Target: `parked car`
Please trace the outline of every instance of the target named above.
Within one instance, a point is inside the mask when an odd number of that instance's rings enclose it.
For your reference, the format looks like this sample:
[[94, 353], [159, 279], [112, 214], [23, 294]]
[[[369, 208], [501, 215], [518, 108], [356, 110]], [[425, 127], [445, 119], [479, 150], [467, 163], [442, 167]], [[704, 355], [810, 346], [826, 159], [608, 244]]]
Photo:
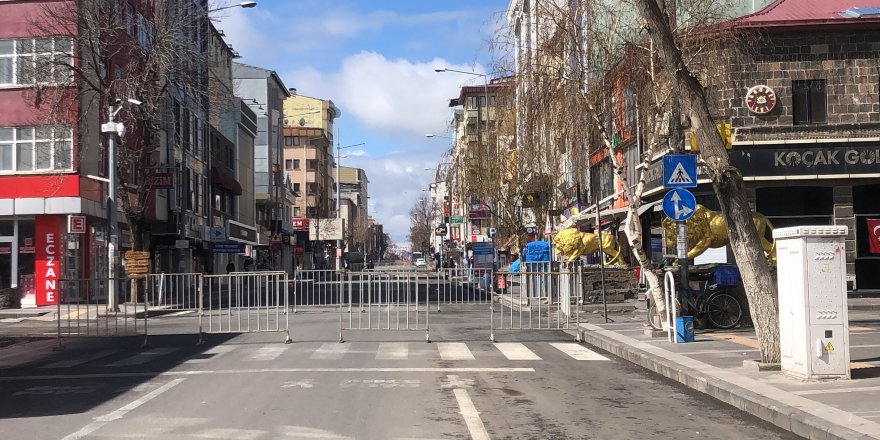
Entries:
[[425, 258], [417, 258], [414, 263], [415, 266], [418, 267], [425, 267], [427, 264]]

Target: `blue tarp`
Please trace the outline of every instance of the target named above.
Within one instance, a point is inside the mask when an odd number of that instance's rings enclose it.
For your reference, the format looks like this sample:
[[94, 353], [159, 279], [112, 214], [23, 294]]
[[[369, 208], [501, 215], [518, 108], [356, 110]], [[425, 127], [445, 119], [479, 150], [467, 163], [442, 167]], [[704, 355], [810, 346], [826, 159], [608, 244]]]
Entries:
[[515, 273], [520, 271], [521, 262], [520, 259], [516, 259], [510, 266], [508, 271], [512, 273]]
[[534, 241], [526, 244], [523, 254], [524, 260], [526, 262], [550, 262], [550, 243], [542, 241]]

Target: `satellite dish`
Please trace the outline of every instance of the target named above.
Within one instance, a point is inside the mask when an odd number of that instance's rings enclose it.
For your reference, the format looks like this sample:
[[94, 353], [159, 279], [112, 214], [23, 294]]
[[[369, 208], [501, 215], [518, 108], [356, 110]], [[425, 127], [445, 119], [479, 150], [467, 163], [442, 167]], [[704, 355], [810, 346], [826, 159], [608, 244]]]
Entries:
[[300, 118], [298, 122], [300, 126], [304, 126], [306, 122], [307, 121], [303, 118]]

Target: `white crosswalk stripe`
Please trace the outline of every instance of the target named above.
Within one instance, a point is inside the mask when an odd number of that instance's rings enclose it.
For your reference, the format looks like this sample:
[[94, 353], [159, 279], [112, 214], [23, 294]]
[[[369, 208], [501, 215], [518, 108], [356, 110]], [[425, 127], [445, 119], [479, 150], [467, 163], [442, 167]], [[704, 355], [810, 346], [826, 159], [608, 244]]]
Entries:
[[260, 348], [253, 353], [247, 361], [253, 362], [258, 361], [269, 361], [273, 360], [277, 358], [287, 350], [287, 346], [281, 345], [273, 345]]
[[184, 362], [190, 364], [207, 363], [225, 354], [235, 350], [236, 346], [232, 345], [220, 345], [211, 348], [201, 353], [194, 355], [194, 358], [189, 359]]
[[465, 343], [438, 343], [437, 346], [442, 360], [475, 360], [473, 355]]
[[117, 353], [122, 351], [122, 349], [111, 349], [109, 350], [104, 350], [82, 356], [77, 358], [54, 362], [40, 367], [42, 369], [65, 368], [73, 367], [79, 365]]
[[310, 359], [317, 360], [339, 360], [345, 355], [351, 344], [333, 343], [325, 343], [310, 356]]
[[161, 356], [172, 353], [173, 352], [179, 350], [179, 348], [173, 347], [168, 347], [164, 348], [156, 348], [148, 350], [107, 365], [105, 366], [113, 367], [140, 365], [154, 360]]
[[389, 343], [380, 343], [375, 358], [378, 360], [404, 360], [409, 358], [409, 345], [405, 342], [391, 342]]
[[610, 359], [593, 351], [583, 346], [576, 343], [550, 343], [550, 345], [576, 360], [602, 360], [606, 361]]
[[496, 343], [495, 346], [508, 360], [542, 360], [541, 358], [523, 344], [519, 343]]

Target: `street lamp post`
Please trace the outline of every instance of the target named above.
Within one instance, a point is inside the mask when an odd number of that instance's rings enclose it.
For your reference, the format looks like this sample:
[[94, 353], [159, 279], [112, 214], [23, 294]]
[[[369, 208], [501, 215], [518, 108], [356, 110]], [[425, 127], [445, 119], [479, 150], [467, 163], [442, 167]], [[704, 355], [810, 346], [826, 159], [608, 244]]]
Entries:
[[[341, 223], [341, 196], [340, 189], [341, 191], [340, 180], [341, 156], [340, 150], [365, 145], [365, 142], [346, 146], [344, 147], [340, 147], [339, 137], [337, 133], [337, 141], [336, 154], [337, 158], [336, 169], [336, 217], [339, 223]], [[336, 270], [341, 270], [342, 242], [341, 238], [337, 239], [336, 254]]]
[[141, 102], [134, 99], [124, 101], [117, 99], [114, 105], [108, 105], [108, 122], [101, 125], [101, 132], [108, 134], [108, 189], [107, 208], [108, 224], [107, 259], [108, 265], [107, 269], [108, 277], [108, 302], [107, 307], [109, 311], [118, 311], [118, 300], [116, 296], [115, 281], [117, 269], [117, 261], [116, 254], [118, 242], [118, 226], [116, 200], [116, 136], [124, 137], [125, 131], [124, 125], [115, 121], [116, 116], [126, 103], [140, 106]]
[[228, 9], [235, 8], [253, 8], [257, 5], [257, 1], [245, 1], [237, 4], [230, 5], [217, 8], [208, 10], [207, 12], [210, 13]]

